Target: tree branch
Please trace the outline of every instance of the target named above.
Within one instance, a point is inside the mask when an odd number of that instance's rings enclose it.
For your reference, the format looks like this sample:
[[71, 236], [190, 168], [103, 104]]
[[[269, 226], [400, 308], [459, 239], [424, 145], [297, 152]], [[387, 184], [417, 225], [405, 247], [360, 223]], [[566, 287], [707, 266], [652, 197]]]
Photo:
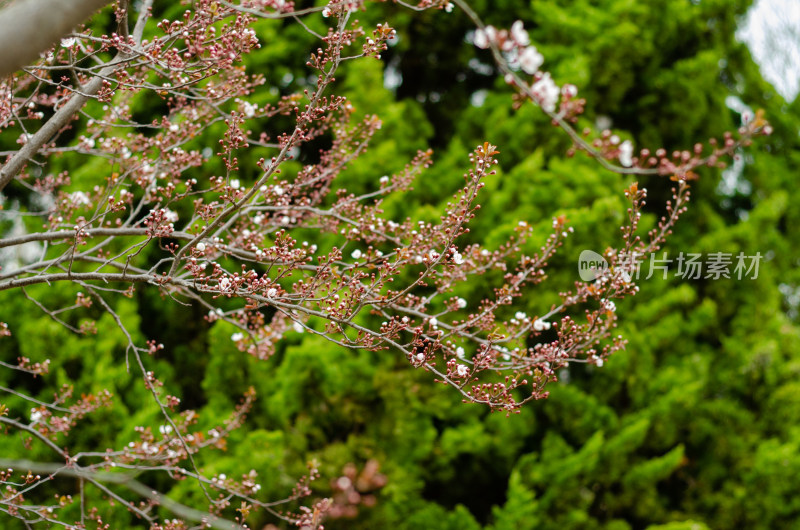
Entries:
[[70, 32], [72, 28], [89, 17], [92, 13], [108, 3], [108, 0], [25, 0], [0, 11], [0, 48], [3, 52], [0, 56], [0, 77], [5, 77], [34, 60], [43, 51], [47, 49], [59, 39]]

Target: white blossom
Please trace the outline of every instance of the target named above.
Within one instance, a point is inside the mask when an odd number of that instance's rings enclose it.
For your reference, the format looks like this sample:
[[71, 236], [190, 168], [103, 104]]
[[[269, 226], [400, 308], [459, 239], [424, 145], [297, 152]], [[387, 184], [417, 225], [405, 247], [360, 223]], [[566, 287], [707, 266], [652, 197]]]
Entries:
[[534, 321], [533, 326], [534, 330], [539, 331], [549, 330], [551, 327], [551, 323], [548, 322], [540, 319], [538, 319]]
[[476, 30], [473, 40], [474, 45], [481, 49], [485, 49], [489, 48], [491, 42], [495, 41], [496, 35], [496, 29], [492, 26], [486, 26], [485, 28]]
[[593, 360], [597, 367], [602, 367], [604, 363], [604, 360], [601, 358], [595, 355], [593, 356], [592, 357], [592, 361]]
[[230, 184], [231, 188], [235, 189], [239, 189], [240, 187], [240, 181], [237, 179], [232, 179], [230, 182]]
[[362, 254], [361, 250], [357, 249], [356, 249], [351, 253], [351, 257], [354, 259], [359, 259], [362, 255]]
[[558, 87], [552, 79], [549, 72], [545, 72], [539, 81], [538, 81], [531, 87], [537, 102], [545, 111], [554, 112], [560, 91]]
[[457, 373], [459, 377], [464, 377], [469, 373], [469, 369], [467, 366], [463, 365], [458, 365], [457, 369]]
[[518, 320], [523, 320], [527, 318], [527, 314], [521, 311], [519, 311], [515, 313], [515, 318]]
[[465, 357], [465, 351], [463, 347], [457, 347], [456, 350], [456, 354], [459, 359], [464, 359]]
[[69, 197], [72, 204], [76, 206], [85, 205], [89, 205], [91, 202], [87, 194], [81, 191], [77, 191], [70, 194]]
[[42, 412], [34, 408], [31, 409], [30, 419], [32, 423], [36, 423], [40, 421], [41, 420], [43, 415]]
[[618, 157], [621, 164], [626, 167], [631, 167], [633, 164], [632, 155], [633, 157], [633, 145], [630, 140], [626, 140], [619, 145], [619, 153]]
[[196, 245], [196, 249], [200, 252], [204, 252], [206, 250], [206, 246], [205, 243], [201, 242]]
[[237, 342], [243, 340], [244, 336], [244, 334], [240, 332], [238, 332], [233, 334], [232, 333], [231, 339], [232, 341]]
[[518, 62], [523, 71], [531, 76], [536, 73], [542, 65], [544, 61], [543, 54], [539, 53], [535, 46], [527, 46], [519, 55]]
[[463, 264], [464, 260], [462, 254], [461, 254], [457, 251], [453, 253], [453, 262], [458, 265]]
[[176, 223], [179, 219], [179, 217], [177, 213], [169, 209], [165, 209], [164, 212], [164, 216], [165, 220], [171, 223]]
[[510, 32], [512, 37], [519, 45], [523, 46], [527, 46], [530, 42], [529, 36], [527, 32], [524, 28], [522, 21], [518, 20], [512, 24]]
[[460, 309], [466, 308], [467, 304], [467, 301], [463, 298], [458, 298], [456, 302], [458, 308], [462, 308]]
[[75, 45], [78, 39], [71, 37], [67, 38], [65, 38], [61, 40], [61, 46], [65, 48], [69, 48]]
[[304, 328], [301, 323], [297, 322], [294, 322], [292, 328], [298, 333], [302, 333], [304, 332]]

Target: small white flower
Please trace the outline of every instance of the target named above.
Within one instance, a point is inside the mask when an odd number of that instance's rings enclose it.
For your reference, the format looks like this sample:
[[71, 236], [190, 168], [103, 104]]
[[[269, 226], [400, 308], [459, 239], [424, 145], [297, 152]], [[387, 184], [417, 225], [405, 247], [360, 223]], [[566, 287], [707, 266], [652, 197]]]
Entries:
[[331, 12], [330, 8], [326, 7], [322, 10], [322, 16], [326, 18], [327, 18], [330, 16]]
[[230, 289], [231, 287], [231, 280], [228, 278], [222, 278], [219, 282], [219, 287], [220, 291], [226, 291]]
[[601, 358], [595, 355], [593, 356], [592, 357], [592, 361], [593, 360], [597, 367], [602, 367], [604, 363], [604, 360]]
[[464, 263], [463, 255], [456, 251], [456, 252], [453, 253], [453, 263], [459, 265]]
[[280, 186], [276, 185], [273, 187], [273, 191], [277, 196], [283, 195], [284, 191], [284, 189]]
[[454, 5], [452, 2], [448, 2], [445, 7], [445, 11], [448, 13], [452, 12], [454, 9]]
[[621, 164], [625, 167], [631, 167], [633, 164], [632, 155], [633, 157], [633, 145], [630, 140], [626, 140], [619, 145], [619, 153], [618, 157]]
[[467, 366], [463, 365], [458, 365], [457, 370], [456, 370], [459, 377], [464, 377], [469, 373], [469, 369]]
[[250, 104], [249, 102], [245, 102], [244, 105], [244, 113], [247, 118], [252, 118], [255, 114], [256, 108], [257, 110], [257, 105]]
[[496, 35], [496, 29], [492, 26], [486, 26], [485, 28], [477, 30], [474, 35], [473, 41], [474, 45], [481, 49], [485, 49], [489, 48], [491, 42], [495, 41]]
[[609, 300], [608, 300], [604, 302], [604, 307], [607, 311], [614, 312], [615, 312], [616, 308], [615, 303]]
[[237, 342], [243, 340], [244, 336], [244, 334], [240, 332], [238, 332], [233, 334], [232, 333], [231, 339], [232, 341]]
[[519, 311], [515, 313], [515, 318], [518, 320], [525, 320], [527, 317], [526, 313]]
[[237, 179], [232, 179], [230, 182], [230, 184], [231, 188], [235, 189], [239, 189], [240, 187], [240, 181]]
[[438, 321], [436, 317], [432, 317], [429, 321], [430, 326], [435, 329], [438, 327]]
[[385, 185], [388, 184], [390, 179], [389, 178], [386, 174], [379, 179], [379, 181], [381, 185]]
[[545, 110], [549, 112], [554, 112], [560, 92], [559, 88], [552, 79], [549, 72], [545, 72], [539, 81], [533, 84], [531, 88], [538, 104]]
[[536, 73], [542, 65], [544, 61], [544, 57], [538, 51], [535, 46], [527, 46], [520, 54], [518, 58], [519, 65], [525, 73], [532, 75]]
[[77, 206], [84, 205], [89, 205], [91, 202], [89, 198], [86, 193], [79, 191], [70, 194], [70, 200], [72, 204]]
[[416, 359], [420, 362], [423, 362], [425, 359], [426, 358], [424, 353], [419, 353], [416, 355]]
[[456, 354], [459, 359], [464, 359], [465, 357], [465, 351], [463, 347], [457, 347], [456, 350]]
[[298, 322], [294, 322], [292, 328], [298, 333], [303, 333], [305, 330], [303, 326]]
[[548, 322], [540, 319], [538, 319], [534, 321], [533, 326], [534, 330], [539, 331], [547, 330], [551, 328], [551, 323]]
[[522, 21], [518, 20], [512, 24], [510, 32], [512, 37], [518, 44], [522, 46], [526, 46], [530, 43], [530, 39], [528, 34], [525, 30]]
[[71, 37], [70, 38], [66, 38], [61, 40], [61, 46], [65, 48], [69, 48], [75, 45], [78, 39]]
[[159, 431], [162, 435], [166, 435], [172, 432], [172, 427], [169, 425], [163, 425], [159, 426]]
[[206, 250], [206, 246], [205, 243], [201, 242], [196, 245], [196, 249], [200, 252], [204, 252]]
[[463, 298], [458, 298], [456, 302], [457, 303], [457, 307], [462, 309], [467, 307], [467, 301]]
[[32, 423], [36, 423], [40, 421], [41, 420], [43, 415], [41, 411], [32, 408], [31, 410], [30, 419]]
[[264, 216], [260, 214], [257, 215], [253, 217], [253, 222], [260, 225], [262, 222], [264, 218]]
[[270, 298], [274, 298], [277, 294], [277, 289], [273, 288], [269, 288], [271, 289], [268, 289], [266, 295]]
[[179, 217], [177, 213], [169, 209], [165, 209], [164, 212], [164, 217], [166, 221], [173, 223], [177, 222], [179, 219]]
[[351, 257], [354, 259], [359, 259], [362, 255], [362, 254], [361, 250], [357, 249], [356, 249], [351, 253]]

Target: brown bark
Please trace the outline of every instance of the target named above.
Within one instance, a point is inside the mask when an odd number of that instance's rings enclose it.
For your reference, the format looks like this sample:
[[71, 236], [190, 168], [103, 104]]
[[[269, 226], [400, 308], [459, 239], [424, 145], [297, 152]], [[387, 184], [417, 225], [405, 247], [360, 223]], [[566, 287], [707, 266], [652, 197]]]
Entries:
[[31, 62], [58, 40], [69, 33], [76, 25], [85, 20], [97, 10], [107, 4], [110, 0], [21, 0], [0, 11], [0, 77], [8, 76], [23, 66]]

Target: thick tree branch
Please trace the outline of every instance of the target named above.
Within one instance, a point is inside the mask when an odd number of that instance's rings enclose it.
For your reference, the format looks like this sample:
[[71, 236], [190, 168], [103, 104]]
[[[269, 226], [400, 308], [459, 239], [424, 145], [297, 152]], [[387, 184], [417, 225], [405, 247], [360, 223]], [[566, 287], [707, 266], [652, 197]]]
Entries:
[[92, 13], [108, 3], [108, 0], [24, 0], [0, 11], [0, 49], [4, 51], [0, 56], [0, 77], [5, 77], [34, 60], [41, 53], [70, 31], [74, 26], [87, 19]]

